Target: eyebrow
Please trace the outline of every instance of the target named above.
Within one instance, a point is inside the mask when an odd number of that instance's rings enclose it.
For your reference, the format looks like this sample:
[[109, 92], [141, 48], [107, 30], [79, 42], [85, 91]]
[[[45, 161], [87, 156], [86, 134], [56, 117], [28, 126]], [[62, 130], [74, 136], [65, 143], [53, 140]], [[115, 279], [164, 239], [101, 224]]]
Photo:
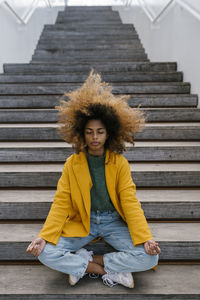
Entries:
[[[86, 127], [88, 128], [84, 128], [86, 129], [93, 130], [93, 128], [92, 128]], [[102, 128], [97, 128], [97, 130], [104, 129], [106, 129], [104, 127]]]

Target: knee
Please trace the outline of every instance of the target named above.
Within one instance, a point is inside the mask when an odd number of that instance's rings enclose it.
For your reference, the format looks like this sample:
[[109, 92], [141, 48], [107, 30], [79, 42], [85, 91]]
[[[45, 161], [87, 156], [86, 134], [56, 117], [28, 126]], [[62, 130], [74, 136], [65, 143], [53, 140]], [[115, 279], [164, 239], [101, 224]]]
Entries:
[[58, 248], [57, 250], [57, 247], [52, 245], [48, 243], [47, 243], [45, 247], [39, 256], [38, 255], [38, 260], [42, 263], [46, 265], [51, 264], [57, 257], [58, 259], [58, 256], [62, 255], [62, 252], [61, 254]]
[[[137, 259], [138, 267], [140, 270], [141, 271], [145, 271], [153, 268], [158, 264], [159, 256], [160, 255], [151, 255], [147, 254], [145, 250], [144, 249], [140, 249], [143, 250], [139, 252], [137, 256]], [[133, 258], [135, 258], [135, 254], [133, 251], [132, 256], [133, 254]]]
[[38, 257], [38, 259], [41, 263], [45, 264], [46, 261], [48, 261], [49, 253], [47, 249], [47, 245], [48, 245], [47, 243], [45, 247]]
[[151, 269], [158, 265], [159, 255], [150, 255], [146, 253], [145, 254], [144, 261], [146, 267], [146, 271], [147, 270]]

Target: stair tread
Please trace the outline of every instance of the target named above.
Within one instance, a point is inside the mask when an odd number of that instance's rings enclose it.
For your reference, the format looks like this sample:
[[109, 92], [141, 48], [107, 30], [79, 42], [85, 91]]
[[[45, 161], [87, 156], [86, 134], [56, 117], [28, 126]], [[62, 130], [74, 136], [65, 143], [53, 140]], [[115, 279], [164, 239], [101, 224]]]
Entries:
[[[123, 87], [129, 88], [134, 87], [157, 86], [161, 86], [165, 87], [170, 86], [174, 87], [178, 86], [183, 87], [190, 85], [190, 83], [186, 82], [143, 82], [139, 83], [135, 82], [131, 83], [127, 82], [114, 82], [113, 81], [112, 86], [119, 90], [122, 86]], [[76, 88], [80, 86], [76, 83], [64, 83], [66, 84], [60, 83], [55, 83], [47, 84], [49, 83], [41, 84], [35, 83], [29, 84], [31, 83], [26, 83], [25, 86], [28, 87], [46, 86], [48, 87], [52, 86], [53, 87], [64, 87]], [[14, 84], [10, 83], [6, 84], [7, 83], [1, 83], [0, 88], [3, 87], [22, 87], [25, 85], [22, 83]], [[115, 88], [113, 92], [115, 92], [116, 94]]]
[[[171, 128], [175, 127], [182, 128], [198, 127], [200, 126], [200, 122], [164, 122], [150, 123], [150, 122], [145, 124], [145, 127], [156, 127]], [[0, 124], [0, 128], [19, 128], [23, 127], [34, 128], [36, 127], [49, 128], [47, 127], [56, 128], [60, 126], [56, 123], [50, 123], [46, 122], [48, 123], [22, 123], [14, 124], [10, 123], [4, 124]]]
[[[124, 299], [124, 297], [130, 300], [133, 294], [135, 300], [143, 299], [143, 295], [147, 295], [149, 300], [154, 299], [149, 297], [157, 296], [161, 299], [166, 299], [167, 295], [178, 297], [175, 299], [199, 299], [200, 287], [199, 283], [200, 271], [199, 265], [168, 265], [159, 265], [155, 273], [151, 270], [134, 274], [135, 284], [135, 289], [129, 289], [117, 284], [113, 289], [105, 286], [100, 278], [95, 280], [85, 277], [73, 288], [69, 286], [68, 279], [66, 274], [55, 271], [40, 265], [4, 265], [0, 266], [0, 270], [3, 275], [1, 281], [0, 294], [7, 295], [14, 295], [16, 300], [23, 299], [23, 295], [30, 295], [33, 300], [38, 299], [33, 296], [42, 295], [38, 300], [45, 299], [62, 299], [57, 297], [68, 295], [72, 298], [73, 296], [78, 295], [78, 299], [83, 300], [86, 294], [89, 300], [94, 299], [94, 295], [103, 295], [107, 299]], [[21, 284], [23, 281], [23, 291]], [[19, 293], [19, 299], [17, 296]]]
[[[141, 111], [148, 112], [148, 111], [155, 112], [178, 112], [182, 113], [187, 112], [200, 112], [200, 108], [196, 107], [197, 108], [188, 108], [182, 107], [178, 108], [172, 107], [169, 108], [165, 107], [161, 108], [159, 107], [151, 108], [147, 107], [149, 108], [144, 107], [146, 108], [140, 108]], [[13, 108], [9, 109], [5, 108], [0, 108], [0, 113], [1, 111], [6, 112], [16, 112], [20, 113], [27, 112], [25, 113], [34, 112], [32, 113], [40, 112], [38, 113], [43, 112], [48, 113], [57, 112], [57, 109], [53, 108], [26, 108], [28, 109], [20, 108]]]
[[[155, 107], [156, 108], [151, 108], [147, 107], [149, 108], [140, 108], [141, 111], [146, 112], [156, 112], [163, 113], [161, 112], [168, 113], [166, 112], [172, 113], [176, 112], [177, 113], [189, 113], [193, 112], [196, 113], [200, 113], [200, 108], [187, 108], [183, 107], [179, 108], [171, 107], [169, 108], [165, 107], [161, 108]], [[21, 113], [56, 113], [58, 112], [57, 109], [53, 108], [26, 108], [28, 109], [20, 108], [9, 108], [11, 109], [4, 108], [0, 108], [0, 112], [9, 113], [14, 113], [12, 112]]]
[[[133, 65], [145, 65], [154, 66], [158, 65], [165, 66], [176, 66], [176, 62], [138, 62], [126, 63], [114, 62], [116, 63], [111, 63], [111, 65], [116, 66], [123, 67], [121, 68], [128, 66], [126, 67]], [[28, 67], [35, 66], [35, 64], [27, 63], [6, 63], [3, 65], [8, 66], [17, 66], [15, 67], [22, 66], [26, 66]], [[56, 63], [58, 64], [54, 64], [54, 67], [61, 67], [64, 65], [62, 64]], [[75, 62], [74, 65], [74, 66], [81, 67], [80, 64]], [[107, 64], [103, 65], [101, 63], [102, 68], [105, 67], [107, 67]], [[46, 66], [46, 64], [40, 64], [41, 67]], [[93, 63], [93, 65], [97, 64], [98, 63]], [[87, 66], [85, 63], [84, 66]], [[88, 65], [89, 67], [90, 65], [89, 63]], [[66, 68], [68, 67], [66, 66], [65, 66]]]
[[[174, 222], [166, 223], [165, 222], [159, 223], [150, 223], [149, 221], [149, 226], [151, 230], [152, 234], [157, 241], [168, 242], [200, 242], [200, 222], [184, 223], [172, 223]], [[35, 224], [29, 224], [12, 223], [6, 224], [1, 223], [0, 230], [0, 243], [5, 242], [28, 242], [35, 238], [42, 228], [43, 222]]]
[[[153, 202], [161, 202], [165, 203], [172, 202], [170, 203], [177, 202], [189, 202], [187, 203], [195, 202], [200, 203], [200, 189], [188, 189], [184, 188], [180, 189], [172, 189], [168, 188], [162, 189], [159, 188], [155, 189], [147, 189], [137, 188], [136, 193], [137, 197], [140, 202], [146, 202], [144, 203]], [[1, 191], [0, 203], [29, 203], [34, 202], [32, 203], [43, 202], [52, 202], [56, 191], [56, 189], [45, 189], [41, 190], [41, 189], [37, 190], [37, 189], [20, 190], [14, 189], [15, 190], [5, 189]]]
[[[185, 162], [179, 163], [161, 163], [163, 162], [155, 163], [149, 162], [143, 163], [135, 162], [133, 163], [129, 163], [131, 170], [133, 173], [138, 172], [145, 172], [143, 171], [150, 172], [200, 172], [200, 163], [196, 162], [190, 163]], [[50, 163], [46, 164], [42, 163], [36, 164], [32, 163], [26, 164], [28, 163], [22, 163], [16, 164], [8, 163], [4, 165], [0, 165], [0, 172], [45, 172], [61, 172], [63, 169], [64, 164], [58, 163]]]
[[[68, 149], [73, 147], [71, 145], [63, 141], [64, 142], [32, 142], [18, 141], [14, 142], [10, 141], [12, 142], [0, 142], [0, 147], [1, 149], [6, 148], [16, 148], [14, 149], [21, 148], [25, 148], [23, 149], [30, 148], [64, 148]], [[134, 148], [141, 147], [192, 147], [198, 147], [200, 146], [200, 142], [196, 141], [197, 142], [189, 141], [179, 141], [181, 142], [175, 141], [169, 141], [171, 142], [163, 141], [136, 141], [134, 147]], [[133, 145], [126, 143], [126, 147], [130, 147]]]

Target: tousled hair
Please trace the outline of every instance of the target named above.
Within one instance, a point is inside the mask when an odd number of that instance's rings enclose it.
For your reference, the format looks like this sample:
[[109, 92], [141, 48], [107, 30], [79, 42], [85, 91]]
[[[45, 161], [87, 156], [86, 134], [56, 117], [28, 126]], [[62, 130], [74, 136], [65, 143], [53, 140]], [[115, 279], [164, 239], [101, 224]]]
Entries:
[[58, 111], [58, 126], [57, 131], [66, 142], [71, 144], [77, 154], [82, 151], [86, 151], [86, 147], [84, 137], [84, 130], [88, 121], [93, 119], [102, 121], [107, 131], [108, 135], [105, 146], [107, 148], [114, 152], [121, 153], [126, 150], [125, 142], [128, 142], [134, 145], [134, 134], [142, 129], [145, 123], [144, 117], [142, 111], [139, 109], [129, 107], [127, 101], [130, 96], [126, 95], [121, 95], [117, 96], [112, 94], [112, 87], [107, 83], [101, 81], [101, 76], [92, 70], [85, 82], [81, 87], [73, 91], [64, 94], [64, 97], [69, 97], [68, 102], [61, 98], [60, 105], [55, 107]]

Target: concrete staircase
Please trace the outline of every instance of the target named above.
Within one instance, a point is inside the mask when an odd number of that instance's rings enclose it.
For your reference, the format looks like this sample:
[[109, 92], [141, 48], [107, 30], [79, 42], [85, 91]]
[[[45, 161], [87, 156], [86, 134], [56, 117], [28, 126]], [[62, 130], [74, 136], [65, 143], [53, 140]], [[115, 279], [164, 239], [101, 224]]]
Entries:
[[[190, 95], [190, 84], [183, 82], [183, 73], [177, 71], [177, 65], [173, 62], [160, 63], [150, 62], [133, 25], [122, 24], [117, 12], [112, 11], [111, 7], [67, 7], [64, 12], [60, 12], [55, 25], [45, 25], [30, 64], [4, 64], [4, 73], [0, 77], [0, 199], [0, 299], [40, 300], [47, 299], [149, 299], [200, 299], [200, 151], [200, 111], [197, 107], [197, 95]], [[134, 274], [136, 289], [130, 290], [121, 286], [110, 288], [103, 285], [100, 279], [94, 281], [86, 277], [74, 288], [69, 287], [66, 275], [49, 269], [40, 264], [34, 257], [26, 254], [25, 250], [30, 241], [37, 236], [48, 213], [62, 169], [65, 160], [72, 152], [71, 148], [56, 135], [56, 126], [57, 116], [54, 108], [63, 93], [81, 85], [88, 76], [91, 67], [102, 74], [103, 79], [113, 84], [114, 94], [132, 94], [128, 104], [133, 107], [141, 106], [147, 118], [147, 124], [143, 132], [137, 134], [135, 147], [130, 147], [124, 155], [130, 162], [133, 179], [137, 186], [137, 196], [141, 202], [154, 236], [161, 246], [160, 264], [156, 271], [149, 271]], [[100, 253], [112, 250], [107, 244], [100, 242], [86, 246]]]

